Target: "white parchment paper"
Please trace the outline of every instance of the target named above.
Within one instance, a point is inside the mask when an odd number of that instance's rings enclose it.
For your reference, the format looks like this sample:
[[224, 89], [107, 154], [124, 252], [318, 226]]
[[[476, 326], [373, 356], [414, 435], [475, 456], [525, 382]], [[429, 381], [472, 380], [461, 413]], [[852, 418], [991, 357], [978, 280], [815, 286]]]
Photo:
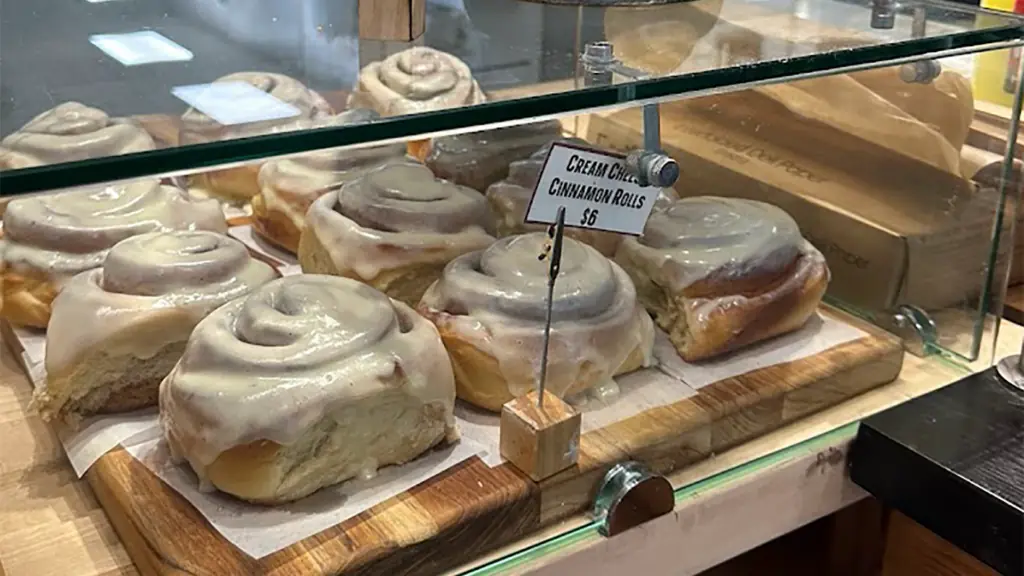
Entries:
[[[590, 395], [569, 400], [582, 414], [581, 428], [583, 433], [605, 427], [651, 409], [677, 402], [694, 395], [702, 386], [770, 366], [809, 357], [839, 345], [867, 336], [862, 330], [826, 316], [816, 315], [800, 330], [724, 357], [699, 364], [688, 363], [681, 359], [665, 334], [658, 329], [655, 346], [656, 367], [634, 372], [614, 379], [619, 387], [619, 395], [598, 399]], [[467, 403], [458, 401], [455, 414], [463, 436], [483, 445], [482, 459], [492, 467], [502, 462], [499, 452], [499, 415], [472, 407]]]
[[[230, 236], [245, 244], [248, 248], [282, 264], [286, 267], [295, 265], [297, 266], [298, 262], [295, 256], [280, 249], [264, 241], [254, 234], [251, 225], [232, 226], [228, 232]], [[284, 275], [284, 268], [278, 267], [282, 269]]]
[[282, 549], [344, 521], [437, 475], [480, 452], [481, 446], [464, 439], [454, 445], [433, 450], [413, 461], [400, 466], [391, 466], [380, 469], [376, 478], [353, 480], [325, 489], [291, 504], [271, 507], [248, 504], [219, 492], [199, 492], [197, 479], [187, 465], [176, 465], [171, 461], [164, 440], [155, 438], [129, 445], [125, 449], [192, 504], [221, 535], [248, 555], [258, 559]]

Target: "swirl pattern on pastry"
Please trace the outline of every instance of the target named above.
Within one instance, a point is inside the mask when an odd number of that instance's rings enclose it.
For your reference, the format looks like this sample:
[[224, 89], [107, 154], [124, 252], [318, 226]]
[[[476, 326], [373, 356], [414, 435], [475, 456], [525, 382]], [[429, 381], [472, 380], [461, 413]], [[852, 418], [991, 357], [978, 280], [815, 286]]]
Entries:
[[[150, 360], [153, 371], [159, 354], [164, 372], [153, 375], [144, 385], [150, 387], [151, 402], [155, 404], [157, 383], [167, 374], [180, 352], [164, 354], [174, 344], [183, 345], [196, 324], [212, 310], [273, 279], [277, 275], [270, 266], [252, 258], [241, 243], [221, 234], [205, 231], [174, 231], [143, 234], [126, 239], [111, 248], [102, 266], [75, 276], [56, 299], [48, 329], [45, 361], [48, 377], [47, 397], [40, 401], [51, 416], [63, 412], [62, 407], [78, 388], [80, 398], [89, 392], [90, 387], [111, 386], [109, 370], [93, 370], [96, 366], [83, 367], [79, 364], [111, 364], [116, 356]], [[125, 374], [120, 380], [138, 380], [135, 374]]]
[[[316, 275], [297, 275], [275, 280], [217, 309], [197, 326], [178, 365], [162, 384], [160, 394], [161, 418], [165, 432], [201, 478], [222, 453], [236, 447], [265, 440], [287, 448], [322, 421], [343, 415], [346, 407], [359, 402], [396, 393], [414, 400], [418, 406], [435, 408], [443, 418], [443, 429], [450, 439], [456, 436], [453, 417], [454, 388], [451, 369], [435, 329], [412, 309], [367, 286], [348, 279]], [[351, 442], [366, 442], [375, 431], [398, 423], [378, 420], [363, 430], [352, 430]], [[393, 463], [377, 453], [378, 465]], [[392, 428], [391, 434], [398, 438], [403, 432]]]
[[[297, 251], [298, 237], [305, 225], [305, 215], [314, 200], [330, 190], [390, 160], [402, 159], [406, 149], [404, 142], [359, 148], [346, 147], [324, 150], [269, 162], [260, 169], [258, 180], [261, 193], [253, 198], [254, 226], [261, 235], [293, 252]], [[376, 121], [379, 117], [376, 112], [357, 108], [316, 123], [311, 127], [338, 126]], [[278, 218], [283, 218], [287, 221], [283, 223]]]
[[[322, 272], [327, 271], [373, 283], [393, 297], [415, 304], [426, 287], [438, 275], [445, 264], [456, 256], [485, 247], [494, 239], [482, 229], [486, 209], [484, 197], [474, 190], [436, 179], [427, 167], [412, 162], [400, 161], [389, 163], [345, 184], [338, 190], [326, 194], [314, 202], [307, 215], [307, 228], [300, 243], [300, 261], [305, 271]], [[402, 289], [390, 290], [376, 281], [384, 273], [399, 271], [411, 267], [416, 269], [415, 277], [403, 283], [415, 293], [408, 294]], [[331, 265], [317, 264], [310, 253], [314, 249], [328, 253]]]
[[332, 113], [332, 108], [322, 96], [291, 77], [280, 74], [250, 71], [234, 73], [217, 79], [213, 83], [246, 83], [299, 110], [298, 116], [254, 122], [231, 126], [224, 126], [209, 116], [193, 108], [186, 111], [182, 118], [182, 129], [181, 138], [182, 144], [196, 143], [251, 136], [273, 132], [294, 130], [302, 128], [305, 121], [326, 117]]
[[670, 207], [652, 213], [641, 238], [626, 238], [615, 257], [633, 279], [642, 302], [684, 358], [689, 361], [704, 359], [798, 328], [813, 314], [828, 284], [829, 272], [822, 255], [802, 237], [795, 221], [779, 208], [762, 202], [720, 197], [691, 197], [676, 201]]
[[193, 201], [183, 190], [161, 184], [155, 180], [143, 180], [120, 185], [75, 190], [70, 192], [12, 200], [4, 213], [4, 238], [0, 244], [3, 261], [9, 270], [20, 271], [27, 269], [47, 275], [52, 280], [58, 282], [80, 272], [101, 266], [110, 248], [126, 238], [149, 232], [173, 230], [208, 230], [225, 233], [227, 228], [223, 213], [215, 201]]
[[155, 143], [149, 134], [140, 126], [129, 120], [111, 118], [103, 111], [75, 102], [65, 102], [37, 116], [20, 129], [0, 141], [0, 169], [13, 169], [117, 155], [155, 149]]
[[[504, 402], [532, 390], [540, 371], [549, 263], [544, 255], [550, 241], [545, 233], [534, 233], [500, 239], [487, 249], [458, 257], [447, 266], [443, 275], [425, 294], [418, 309], [436, 324], [452, 356], [460, 397], [486, 408], [498, 410]], [[648, 364], [653, 344], [653, 328], [649, 317], [637, 306], [635, 288], [623, 269], [587, 245], [566, 238], [563, 247], [561, 267], [552, 298], [552, 319], [547, 378], [548, 390], [560, 396], [574, 394], [610, 380], [613, 375]], [[478, 353], [496, 360], [498, 374], [481, 374]]]
[[174, 230], [206, 230], [223, 233], [227, 232], [227, 225], [219, 205], [212, 201], [193, 201], [181, 190], [161, 184], [158, 180], [138, 180], [129, 183], [11, 201], [4, 215], [4, 238], [0, 246], [5, 264], [14, 271], [29, 269], [47, 274], [52, 279], [58, 281], [101, 265], [109, 249], [122, 240], [145, 233]]
[[372, 108], [385, 116], [412, 114], [482, 103], [486, 98], [465, 63], [453, 55], [426, 47], [413, 47], [388, 57], [382, 61], [369, 64], [360, 71], [358, 83], [349, 100], [349, 105]]

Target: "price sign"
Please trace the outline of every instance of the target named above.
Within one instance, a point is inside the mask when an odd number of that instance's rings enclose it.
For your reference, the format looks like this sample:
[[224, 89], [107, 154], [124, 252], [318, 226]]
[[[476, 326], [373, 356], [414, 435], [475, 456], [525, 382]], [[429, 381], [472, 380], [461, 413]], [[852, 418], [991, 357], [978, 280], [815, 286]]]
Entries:
[[531, 199], [525, 219], [528, 223], [551, 224], [555, 222], [559, 207], [566, 207], [565, 226], [599, 230], [640, 236], [660, 191], [658, 187], [640, 185], [627, 167], [625, 155], [566, 143], [552, 144]]

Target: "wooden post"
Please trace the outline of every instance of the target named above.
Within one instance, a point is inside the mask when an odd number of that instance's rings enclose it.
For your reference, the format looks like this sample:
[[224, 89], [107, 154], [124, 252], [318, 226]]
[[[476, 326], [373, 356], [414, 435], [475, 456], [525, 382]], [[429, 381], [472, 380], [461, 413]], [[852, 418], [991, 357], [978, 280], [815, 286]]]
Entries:
[[414, 40], [425, 33], [425, 24], [426, 0], [358, 0], [359, 37], [363, 39], [409, 41]]
[[579, 450], [581, 415], [565, 402], [553, 394], [545, 392], [543, 407], [538, 406], [539, 392], [535, 391], [513, 400], [503, 406], [500, 423], [500, 454], [535, 481], [540, 481], [576, 464]]

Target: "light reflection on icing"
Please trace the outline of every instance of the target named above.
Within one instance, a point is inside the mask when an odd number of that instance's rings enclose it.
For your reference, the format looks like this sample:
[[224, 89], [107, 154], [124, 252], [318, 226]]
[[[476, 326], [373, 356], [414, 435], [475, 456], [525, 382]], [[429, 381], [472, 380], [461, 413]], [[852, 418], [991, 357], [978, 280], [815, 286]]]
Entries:
[[202, 112], [189, 108], [182, 117], [182, 127], [181, 138], [183, 144], [252, 136], [266, 133], [291, 131], [305, 128], [307, 120], [327, 117], [332, 111], [331, 107], [322, 96], [295, 79], [284, 75], [266, 72], [238, 72], [216, 79], [214, 83], [237, 82], [247, 83], [281, 101], [296, 107], [300, 112], [299, 116], [228, 126], [224, 126]]
[[411, 114], [484, 102], [486, 98], [465, 63], [453, 55], [426, 47], [413, 47], [366, 66], [360, 71], [358, 84], [350, 96], [349, 106], [372, 108], [385, 116]]
[[704, 196], [679, 199], [668, 208], [653, 212], [640, 239], [628, 239], [620, 251], [634, 252], [653, 262], [647, 268], [656, 284], [670, 288], [674, 292], [682, 291], [694, 283], [711, 277], [719, 281], [745, 277], [753, 272], [780, 274], [803, 252], [805, 242], [794, 220], [782, 210], [769, 204], [750, 200]]
[[53, 281], [60, 283], [74, 274], [100, 266], [108, 251], [117, 242], [142, 233], [180, 229], [203, 230], [226, 232], [227, 225], [218, 203], [212, 200], [194, 201], [184, 192], [174, 187], [162, 185], [157, 180], [142, 180], [126, 184], [76, 190], [64, 193], [11, 200], [4, 215], [4, 237], [0, 244], [0, 252], [6, 265], [17, 271], [27, 269], [48, 274]]
[[111, 118], [101, 110], [83, 105], [77, 102], [66, 102], [38, 115], [17, 131], [0, 141], [0, 166], [19, 168], [102, 157], [154, 149], [155, 145], [148, 133], [140, 126], [128, 120]]
[[[500, 239], [486, 250], [463, 255], [449, 263], [441, 279], [424, 294], [420, 307], [442, 327], [442, 332], [453, 331], [497, 359], [512, 396], [522, 395], [534, 386], [540, 367], [549, 262], [538, 258], [548, 241], [546, 234], [533, 233]], [[566, 238], [563, 248], [560, 273], [552, 297], [552, 317], [548, 380], [552, 392], [561, 396], [576, 380], [584, 364], [596, 369], [597, 378], [591, 385], [605, 386], [630, 353], [640, 346], [649, 357], [653, 344], [653, 328], [650, 318], [638, 307], [634, 285], [621, 268], [585, 244]]]
[[167, 344], [184, 339], [198, 321], [215, 308], [273, 279], [276, 275], [270, 266], [252, 258], [241, 243], [218, 233], [202, 231], [175, 231], [138, 235], [118, 243], [109, 252], [102, 267], [85, 272], [72, 279], [56, 300], [47, 335], [46, 367], [49, 374], [56, 374], [76, 360], [81, 354], [107, 341], [112, 335], [145, 327], [148, 322], [174, 314], [179, 320], [175, 324], [182, 329], [174, 334], [170, 330], [127, 341], [132, 350], [123, 350], [141, 358], [149, 357]]
[[314, 202], [307, 215], [307, 225], [313, 228], [339, 270], [352, 271], [360, 278], [368, 280], [375, 278], [382, 271], [414, 263], [447, 262], [456, 256], [488, 245], [493, 239], [481, 227], [485, 211], [485, 200], [477, 191], [436, 179], [427, 167], [412, 162], [398, 161], [387, 164], [343, 185], [339, 190], [325, 194]]
[[217, 309], [197, 326], [181, 361], [161, 385], [160, 399], [162, 424], [182, 445], [182, 451], [199, 475], [226, 449], [257, 440], [269, 440], [284, 446], [294, 442], [313, 425], [349, 403], [386, 392], [396, 384], [388, 380], [401, 373], [407, 380], [402, 391], [426, 404], [442, 407], [449, 429], [453, 430], [454, 377], [435, 327], [406, 306], [359, 282], [339, 277], [306, 274], [278, 279]]

